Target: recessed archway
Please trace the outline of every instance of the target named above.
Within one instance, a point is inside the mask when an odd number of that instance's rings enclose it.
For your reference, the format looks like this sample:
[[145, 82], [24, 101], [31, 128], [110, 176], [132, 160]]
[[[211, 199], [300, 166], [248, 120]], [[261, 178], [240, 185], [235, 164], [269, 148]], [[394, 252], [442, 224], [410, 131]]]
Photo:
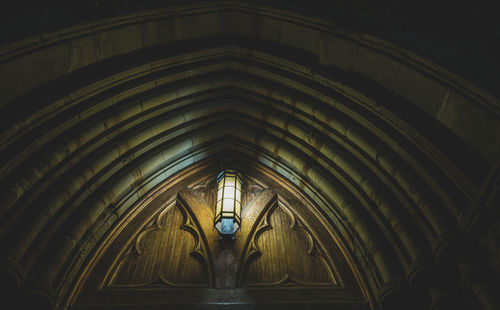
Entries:
[[[191, 166], [165, 181], [143, 198], [122, 217], [92, 256], [76, 286], [68, 288], [68, 300], [74, 309], [90, 309], [111, 307], [142, 308], [174, 307], [178, 309], [197, 307], [212, 308], [229, 307], [233, 309], [256, 307], [267, 309], [301, 307], [305, 304], [316, 309], [335, 307], [349, 309], [369, 309], [366, 280], [357, 270], [357, 265], [332, 226], [301, 190], [253, 159], [232, 151], [232, 166], [242, 174], [244, 179], [241, 229], [237, 232], [235, 240], [221, 240], [213, 226], [216, 185], [214, 181], [221, 163], [227, 155], [215, 156]], [[141, 301], [145, 294], [149, 296], [146, 304]]]
[[[1, 71], [8, 75], [2, 100], [1, 175], [3, 183], [1, 201], [2, 270], [8, 285], [41, 297], [52, 307], [65, 304], [65, 292], [75, 284], [100, 242], [136, 202], [162, 182], [220, 152], [233, 150], [272, 170], [299, 188], [316, 204], [337, 231], [363, 275], [365, 288], [374, 308], [405, 307], [420, 299], [424, 304], [477, 305], [492, 307], [495, 303], [487, 278], [476, 272], [477, 259], [460, 246], [465, 229], [483, 192], [494, 185], [494, 170], [498, 157], [498, 101], [474, 86], [434, 64], [377, 38], [347, 33], [322, 20], [256, 5], [239, 2], [212, 5], [181, 5], [83, 25], [51, 34], [38, 41], [27, 40], [4, 47]], [[481, 127], [473, 131], [462, 125], [465, 120]], [[467, 279], [463, 297], [457, 278]]]

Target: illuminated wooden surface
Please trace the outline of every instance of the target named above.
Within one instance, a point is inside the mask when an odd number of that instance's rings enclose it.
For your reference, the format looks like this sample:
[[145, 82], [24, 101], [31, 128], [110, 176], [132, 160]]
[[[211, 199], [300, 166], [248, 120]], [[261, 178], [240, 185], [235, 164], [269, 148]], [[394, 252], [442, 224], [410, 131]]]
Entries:
[[[298, 303], [310, 303], [320, 309], [327, 306], [337, 305], [345, 309], [367, 309], [368, 305], [351, 268], [335, 241], [337, 237], [329, 234], [326, 222], [312, 212], [316, 207], [287, 189], [290, 185], [285, 186], [270, 179], [263, 173], [246, 167], [245, 184], [243, 191], [242, 229], [236, 235], [236, 240], [219, 240], [217, 231], [211, 226], [214, 210], [213, 205], [217, 189], [213, 176], [198, 175], [199, 180], [193, 182], [194, 174], [189, 184], [176, 193], [164, 188], [169, 195], [158, 193], [144, 205], [139, 204], [141, 212], [133, 212], [119, 225], [116, 238], [103, 246], [103, 252], [96, 258], [95, 267], [90, 270], [73, 307], [77, 309], [90, 309], [114, 305], [133, 306], [137, 298], [149, 298], [147, 304], [153, 308], [157, 306], [188, 306], [195, 303], [208, 308], [218, 305], [231, 304], [242, 309], [257, 305], [261, 307], [291, 306]], [[138, 219], [148, 219], [142, 222]]]

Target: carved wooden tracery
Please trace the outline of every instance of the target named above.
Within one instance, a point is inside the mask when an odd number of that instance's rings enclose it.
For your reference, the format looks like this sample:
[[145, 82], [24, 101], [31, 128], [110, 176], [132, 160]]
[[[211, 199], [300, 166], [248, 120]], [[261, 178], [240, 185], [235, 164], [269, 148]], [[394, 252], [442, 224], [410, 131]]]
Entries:
[[175, 199], [158, 212], [155, 218], [144, 225], [137, 237], [130, 242], [124, 253], [117, 261], [109, 278], [106, 282], [106, 287], [122, 287], [131, 286], [144, 287], [154, 285], [164, 285], [176, 287], [209, 286], [212, 278], [207, 248], [196, 220], [192, 216], [182, 200]]
[[242, 229], [236, 234], [236, 240], [224, 243], [218, 240], [218, 235], [213, 226], [214, 179], [212, 173], [186, 183], [174, 191], [149, 197], [137, 212], [125, 217], [123, 225], [116, 228], [116, 238], [104, 247], [91, 270], [75, 305], [85, 305], [84, 309], [118, 303], [128, 304], [138, 294], [149, 292], [153, 304], [192, 303], [198, 298], [210, 303], [231, 302], [244, 304], [253, 303], [258, 299], [261, 304], [309, 302], [313, 299], [323, 304], [336, 303], [348, 300], [350, 306], [353, 302], [364, 310], [367, 305], [348, 263], [322, 220], [312, 213], [307, 201], [297, 196], [264, 175], [247, 173], [243, 189]]
[[248, 247], [245, 251], [242, 281], [242, 286], [255, 286], [300, 285], [305, 286], [310, 285], [341, 286], [341, 280], [334, 270], [334, 266], [325, 253], [323, 247], [299, 218], [286, 206], [285, 202], [276, 198], [270, 207], [266, 210], [252, 235], [249, 238]]

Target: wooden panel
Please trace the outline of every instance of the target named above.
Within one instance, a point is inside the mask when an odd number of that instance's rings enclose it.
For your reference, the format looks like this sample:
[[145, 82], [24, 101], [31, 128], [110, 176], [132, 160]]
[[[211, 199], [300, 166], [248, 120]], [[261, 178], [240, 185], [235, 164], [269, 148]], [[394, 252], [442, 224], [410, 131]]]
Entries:
[[131, 286], [145, 286], [151, 284], [160, 284], [172, 286], [197, 286], [208, 285], [207, 269], [204, 257], [204, 247], [200, 245], [199, 231], [188, 213], [179, 202], [175, 202], [159, 213], [156, 218], [146, 225], [131, 244], [122, 258], [118, 260], [117, 265], [108, 282], [108, 287]]
[[296, 215], [280, 201], [276, 201], [275, 205], [269, 209], [260, 222], [253, 236], [247, 253], [246, 266], [243, 277], [244, 286], [292, 285], [316, 285], [335, 286], [339, 285], [333, 270], [330, 266], [323, 249], [313, 235]]
[[365, 310], [369, 308], [346, 259], [331, 232], [309, 201], [278, 180], [257, 172], [256, 167], [241, 170], [244, 177], [243, 195], [242, 225], [234, 240], [219, 240], [219, 234], [213, 226], [217, 169], [194, 176], [178, 186], [166, 188], [144, 199], [144, 203], [125, 217], [112, 233], [108, 243], [104, 243], [82, 286], [81, 292], [70, 308], [79, 309], [111, 309], [119, 308], [142, 309], [219, 309], [226, 305], [232, 309], [298, 309], [306, 304], [309, 309], [348, 309]]

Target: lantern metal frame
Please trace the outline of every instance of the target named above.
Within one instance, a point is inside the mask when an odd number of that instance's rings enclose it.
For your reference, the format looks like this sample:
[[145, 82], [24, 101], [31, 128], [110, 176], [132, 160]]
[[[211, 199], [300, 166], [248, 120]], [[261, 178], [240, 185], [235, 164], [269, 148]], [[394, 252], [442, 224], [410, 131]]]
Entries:
[[217, 194], [215, 210], [214, 226], [218, 231], [222, 237], [227, 236], [233, 236], [239, 229], [241, 225], [241, 196], [243, 182], [240, 174], [236, 170], [230, 169], [221, 171], [217, 177]]

